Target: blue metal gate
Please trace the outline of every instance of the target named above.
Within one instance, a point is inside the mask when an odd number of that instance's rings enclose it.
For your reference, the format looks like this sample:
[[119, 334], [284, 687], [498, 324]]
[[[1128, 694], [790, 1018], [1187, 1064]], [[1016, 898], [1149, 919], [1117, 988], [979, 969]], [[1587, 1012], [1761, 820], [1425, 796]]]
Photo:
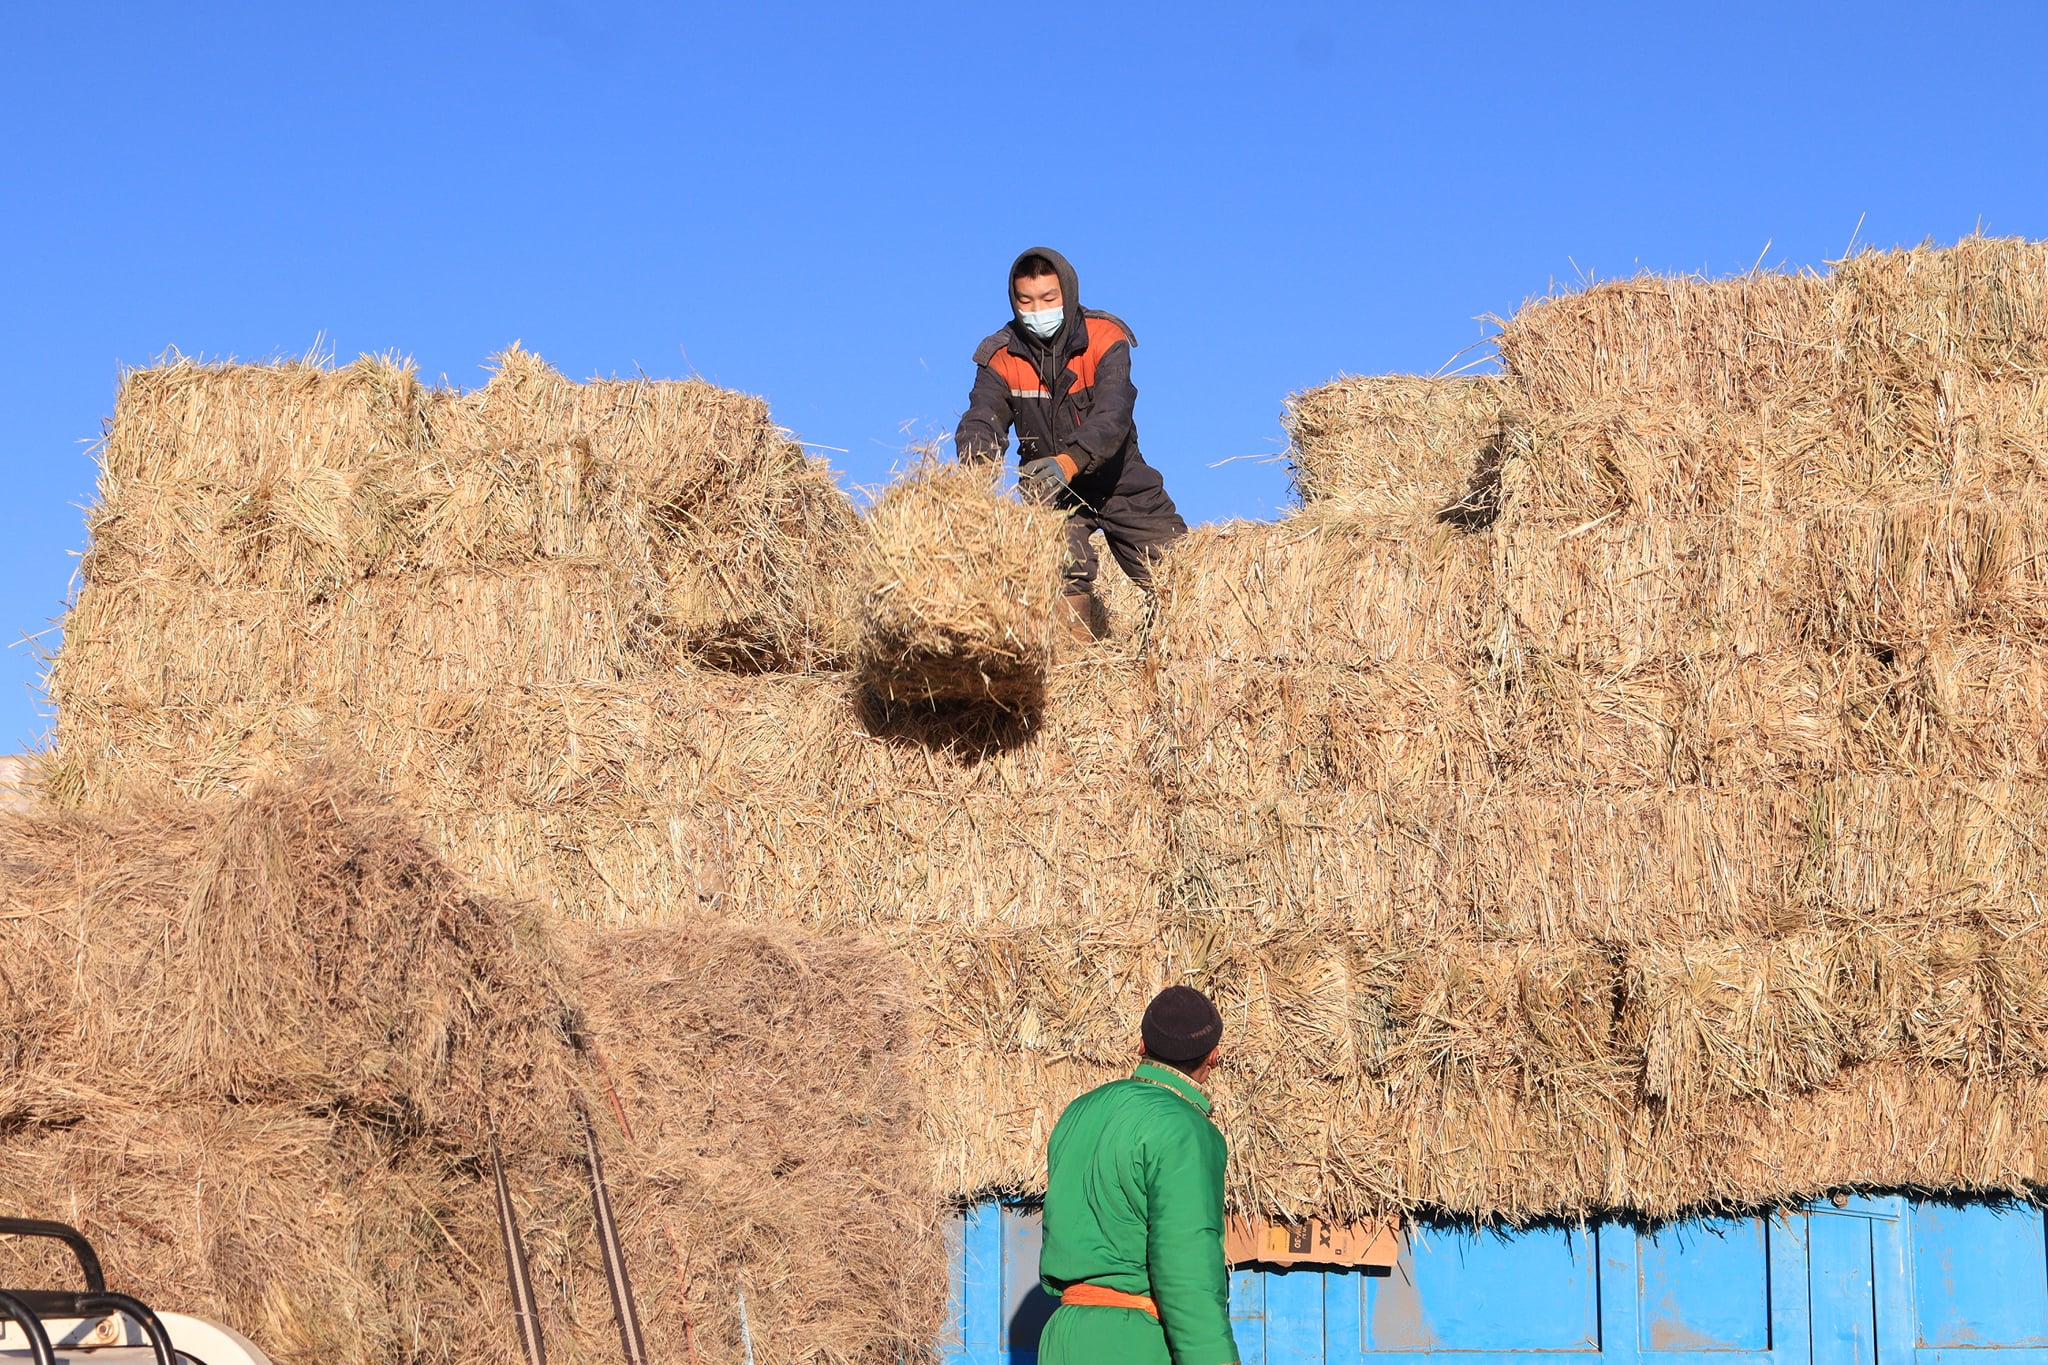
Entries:
[[[1232, 1313], [1245, 1365], [1452, 1365], [1431, 1357], [1456, 1356], [1456, 1365], [1535, 1365], [1519, 1357], [1542, 1352], [1557, 1365], [1878, 1365], [1913, 1358], [1912, 1365], [2048, 1365], [2048, 1244], [2040, 1211], [2029, 1205], [1936, 1202], [1886, 1197], [1819, 1203], [1782, 1216], [1692, 1221], [1641, 1231], [1618, 1222], [1502, 1233], [1423, 1225], [1405, 1232], [1399, 1262], [1389, 1273], [1250, 1270], [1232, 1276]], [[1035, 1365], [1038, 1333], [1054, 1305], [1035, 1283], [1040, 1224], [1034, 1210], [990, 1203], [972, 1210], [955, 1229], [952, 1321], [940, 1354], [955, 1365]]]

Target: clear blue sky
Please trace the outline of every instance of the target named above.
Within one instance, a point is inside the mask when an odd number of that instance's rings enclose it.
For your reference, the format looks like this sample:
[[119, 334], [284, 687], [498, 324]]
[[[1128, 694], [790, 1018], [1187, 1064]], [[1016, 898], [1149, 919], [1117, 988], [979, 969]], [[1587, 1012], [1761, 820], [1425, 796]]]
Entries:
[[[111, 402], [117, 370], [173, 347], [207, 357], [399, 350], [458, 385], [481, 383], [484, 358], [517, 337], [570, 373], [692, 373], [768, 396], [778, 417], [862, 484], [882, 478], [910, 429], [950, 428], [969, 384], [971, 346], [1006, 317], [1001, 271], [1020, 247], [1044, 241], [1074, 258], [1087, 300], [1133, 324], [1144, 447], [1193, 519], [1270, 514], [1286, 497], [1278, 466], [1222, 458], [1278, 451], [1283, 396], [1342, 372], [1432, 371], [1485, 335], [1477, 319], [1579, 275], [1820, 263], [1860, 236], [1880, 245], [1987, 230], [2048, 237], [2048, 4], [1076, 4], [1033, 8], [952, 4], [53, 4], [0, 5], [0, 251], [8, 277], [0, 345], [0, 634], [15, 641], [60, 615], [95, 478], [86, 450]], [[32, 743], [47, 727], [28, 646], [0, 656], [0, 752]]]

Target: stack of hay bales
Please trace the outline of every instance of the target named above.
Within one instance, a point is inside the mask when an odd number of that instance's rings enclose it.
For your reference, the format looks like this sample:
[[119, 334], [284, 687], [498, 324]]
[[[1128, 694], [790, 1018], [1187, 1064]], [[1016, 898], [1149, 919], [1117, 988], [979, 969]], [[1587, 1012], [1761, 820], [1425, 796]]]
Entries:
[[[580, 1159], [579, 1105], [595, 1116], [648, 1331], [725, 1359], [741, 1355], [736, 1293], [748, 1291], [753, 1339], [766, 1360], [891, 1360], [931, 1339], [944, 1299], [932, 1194], [917, 1128], [923, 1105], [910, 1061], [922, 1011], [890, 954], [866, 945], [702, 923], [590, 936], [474, 892], [436, 857], [388, 795], [320, 772], [255, 788], [240, 803], [144, 803], [124, 815], [0, 815], [0, 915], [9, 926], [6, 1045], [0, 1049], [0, 1206], [75, 1222], [97, 1242], [113, 1284], [163, 1307], [210, 1314], [244, 1331], [277, 1360], [517, 1361], [484, 1151], [492, 1122], [500, 1133], [556, 1359], [609, 1359], [616, 1346]], [[0, 1283], [31, 1283], [59, 1268], [0, 1257]]]
[[821, 464], [806, 460], [755, 399], [699, 382], [601, 381], [574, 385], [515, 347], [486, 386], [469, 394], [424, 390], [406, 365], [366, 359], [339, 371], [309, 364], [208, 366], [181, 362], [127, 376], [103, 448], [100, 500], [51, 690], [63, 716], [65, 760], [48, 778], [75, 800], [107, 793], [124, 780], [167, 777], [194, 793], [234, 787], [372, 734], [380, 758], [398, 758], [405, 733], [457, 726], [479, 709], [695, 664], [742, 669], [807, 667], [830, 649], [830, 586], [848, 548], [854, 509]]
[[[350, 729], [464, 873], [588, 921], [642, 923], [704, 914], [893, 944], [930, 1010], [920, 1056], [929, 1167], [947, 1194], [1041, 1188], [1044, 1139], [1065, 1100], [1127, 1066], [1137, 1011], [1166, 982], [1200, 984], [1223, 1002], [1233, 1043], [1220, 1088], [1236, 1206], [1282, 1216], [1423, 1209], [1512, 1218], [1771, 1203], [1849, 1184], [2023, 1191], [2048, 1171], [2039, 1008], [2048, 974], [2036, 902], [2048, 872], [2030, 831], [2047, 809], [2034, 453], [2042, 449], [2039, 290], [2048, 247], [1976, 242], [1851, 260], [1829, 276], [1626, 282], [1532, 304], [1502, 334], [1507, 375], [1482, 381], [1353, 381], [1293, 401], [1305, 507], [1278, 522], [1197, 529], [1159, 566], [1157, 619], [1138, 644], [1054, 661], [1031, 727], [875, 714], [859, 670], [746, 674], [687, 660], [606, 678], [396, 692]], [[95, 761], [95, 722], [71, 727], [76, 688], [62, 695], [56, 773]], [[107, 672], [108, 628], [68, 635], [59, 675]], [[152, 769], [177, 784], [209, 781], [197, 744]], [[504, 616], [505, 651], [571, 650]], [[173, 731], [189, 722], [136, 685], [137, 708]], [[301, 614], [299, 631], [328, 641], [332, 618]]]

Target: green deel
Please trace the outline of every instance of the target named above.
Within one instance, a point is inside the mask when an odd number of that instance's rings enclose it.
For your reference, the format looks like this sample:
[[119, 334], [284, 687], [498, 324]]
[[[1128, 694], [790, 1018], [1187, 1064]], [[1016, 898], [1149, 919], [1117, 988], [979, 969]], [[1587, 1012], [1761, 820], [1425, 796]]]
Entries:
[[1070, 1285], [1085, 1283], [1152, 1298], [1159, 1311], [1158, 1321], [1139, 1309], [1062, 1305], [1047, 1322], [1038, 1348], [1041, 1365], [1230, 1365], [1240, 1360], [1228, 1312], [1228, 1277], [1223, 1248], [1225, 1140], [1209, 1118], [1210, 1102], [1199, 1086], [1177, 1070], [1149, 1060], [1140, 1063], [1131, 1078], [1105, 1084], [1076, 1099], [1063, 1113], [1050, 1138], [1040, 1271], [1044, 1289], [1056, 1298]]

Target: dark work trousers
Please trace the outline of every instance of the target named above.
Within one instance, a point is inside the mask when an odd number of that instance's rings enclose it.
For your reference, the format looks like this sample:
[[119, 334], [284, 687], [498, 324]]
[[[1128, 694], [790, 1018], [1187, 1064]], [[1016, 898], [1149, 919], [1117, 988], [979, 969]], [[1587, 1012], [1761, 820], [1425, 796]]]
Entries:
[[1071, 491], [1059, 493], [1054, 504], [1068, 511], [1066, 592], [1090, 592], [1099, 568], [1098, 556], [1092, 542], [1092, 532], [1101, 530], [1118, 565], [1138, 586], [1150, 588], [1153, 563], [1169, 544], [1187, 532], [1187, 526], [1165, 489], [1160, 473], [1133, 451], [1111, 466], [1081, 475], [1073, 481]]

